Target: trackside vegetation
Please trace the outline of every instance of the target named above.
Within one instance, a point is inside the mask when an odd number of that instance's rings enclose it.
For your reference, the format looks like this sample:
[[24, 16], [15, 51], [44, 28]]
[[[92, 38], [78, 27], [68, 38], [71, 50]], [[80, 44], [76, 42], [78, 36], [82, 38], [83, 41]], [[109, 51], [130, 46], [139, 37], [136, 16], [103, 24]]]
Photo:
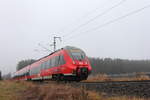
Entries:
[[47, 84], [42, 85], [33, 83], [32, 82], [16, 81], [1, 81], [0, 84], [0, 100], [149, 100], [147, 99], [135, 97], [123, 96], [109, 96], [109, 94], [103, 93], [99, 93], [92, 91], [87, 91], [87, 90], [83, 88], [79, 88], [71, 87], [70, 85], [66, 84], [60, 84], [53, 82], [51, 82]]
[[119, 59], [103, 58], [93, 58], [89, 57], [92, 68], [92, 74], [104, 73], [107, 74], [118, 74], [127, 73], [142, 72], [150, 72], [150, 60], [135, 60]]

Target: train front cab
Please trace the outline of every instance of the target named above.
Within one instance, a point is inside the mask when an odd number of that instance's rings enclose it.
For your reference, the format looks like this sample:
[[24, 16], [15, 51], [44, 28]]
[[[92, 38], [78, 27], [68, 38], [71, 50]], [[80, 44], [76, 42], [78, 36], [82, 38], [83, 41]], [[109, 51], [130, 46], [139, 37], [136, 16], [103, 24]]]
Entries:
[[66, 53], [67, 57], [66, 57], [67, 59], [65, 60], [68, 60], [68, 64], [66, 64], [67, 69], [70, 69], [68, 70], [69, 74], [64, 74], [68, 80], [74, 80], [78, 81], [85, 80], [87, 79], [89, 74], [90, 74], [92, 69], [90, 65], [89, 61], [84, 52], [80, 49], [72, 47], [67, 47], [66, 49]]

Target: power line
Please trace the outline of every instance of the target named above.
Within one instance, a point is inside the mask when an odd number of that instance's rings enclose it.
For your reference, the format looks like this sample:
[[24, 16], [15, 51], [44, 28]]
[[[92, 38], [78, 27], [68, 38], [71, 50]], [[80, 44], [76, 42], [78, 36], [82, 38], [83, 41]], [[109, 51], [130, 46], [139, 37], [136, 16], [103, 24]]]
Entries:
[[84, 26], [98, 18], [104, 15], [115, 8], [119, 6], [127, 0], [121, 0], [120, 2], [114, 5], [103, 12], [99, 14], [93, 18], [84, 23], [80, 25], [74, 29], [69, 33], [68, 33], [62, 37], [65, 37], [75, 32], [80, 28]]
[[[102, 7], [100, 5], [98, 6], [94, 9], [88, 12], [82, 16], [81, 17], [81, 18], [76, 19], [75, 22], [79, 22], [81, 19], [88, 18], [86, 17], [94, 13], [99, 9]], [[63, 33], [66, 28], [69, 28], [67, 27], [73, 24], [71, 24], [66, 26], [59, 32]], [[103, 6], [105, 6], [104, 4]]]
[[48, 53], [53, 52], [41, 44], [39, 42], [38, 45], [39, 46], [44, 50], [34, 49], [34, 51], [39, 53], [42, 52], [50, 52]]
[[50, 51], [44, 50], [34, 49], [35, 52], [48, 52]]
[[[86, 33], [99, 29], [104, 27], [110, 24], [117, 22], [117, 21], [125, 18], [132, 15], [142, 11], [145, 9], [149, 8], [150, 6], [150, 5], [146, 5], [148, 6], [145, 6], [141, 8], [138, 9], [126, 14], [115, 19], [109, 21], [105, 23], [90, 30], [88, 30], [82, 33], [78, 34], [75, 34], [79, 36], [80, 34], [80, 36]], [[68, 40], [73, 38], [76, 36], [73, 36], [68, 39]]]
[[47, 51], [53, 52], [41, 44], [39, 42], [38, 44], [39, 46]]

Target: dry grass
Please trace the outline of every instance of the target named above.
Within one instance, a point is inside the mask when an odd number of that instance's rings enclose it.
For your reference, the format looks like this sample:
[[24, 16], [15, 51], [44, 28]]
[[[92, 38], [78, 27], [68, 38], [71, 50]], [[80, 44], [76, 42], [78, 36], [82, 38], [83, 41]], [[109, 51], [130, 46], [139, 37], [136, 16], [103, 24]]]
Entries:
[[9, 81], [1, 81], [0, 84], [0, 100], [147, 100], [145, 99], [133, 97], [123, 96], [116, 97], [118, 96], [113, 97], [109, 97], [107, 94], [103, 93], [99, 93], [92, 91], [88, 91], [83, 88], [75, 88], [70, 86], [66, 84], [58, 84], [54, 82], [50, 82], [49, 84], [41, 85], [29, 82]]
[[0, 81], [0, 100], [18, 100], [18, 98], [19, 94], [17, 94], [18, 92], [23, 91], [26, 89], [26, 86], [22, 84], [24, 83], [19, 83], [17, 82], [13, 83], [10, 81]]
[[127, 77], [113, 78], [110, 77], [106, 74], [98, 74], [93, 76], [89, 76], [87, 80], [84, 81], [89, 82], [98, 82], [111, 81], [135, 81], [146, 80], [150, 80], [150, 77], [143, 73], [136, 73], [136, 76], [134, 77]]
[[107, 74], [96, 74], [98, 75], [90, 76], [89, 76], [87, 80], [84, 81], [89, 82], [98, 82], [101, 81], [99, 82], [104, 81], [112, 81], [112, 77], [111, 79]]
[[122, 96], [118, 97], [111, 97], [104, 99], [101, 100], [150, 100], [148, 99], [140, 98], [134, 97]]
[[33, 85], [28, 88], [28, 91], [25, 91], [22, 96], [22, 100], [99, 100], [100, 97], [98, 93], [94, 92], [87, 91], [83, 88], [75, 88], [68, 85], [62, 84], [52, 83], [48, 83], [50, 84], [42, 85]]

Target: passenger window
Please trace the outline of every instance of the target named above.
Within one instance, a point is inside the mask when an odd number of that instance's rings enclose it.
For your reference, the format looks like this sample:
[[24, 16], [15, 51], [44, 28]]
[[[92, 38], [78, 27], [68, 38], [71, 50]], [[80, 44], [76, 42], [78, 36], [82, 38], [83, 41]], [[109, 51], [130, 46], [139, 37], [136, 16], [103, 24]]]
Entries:
[[51, 59], [51, 67], [54, 67], [55, 65], [55, 57]]
[[45, 69], [46, 69], [50, 68], [51, 64], [51, 60], [49, 58], [49, 60], [45, 62]]
[[45, 62], [45, 69], [48, 69], [49, 60]]
[[60, 64], [61, 65], [65, 64], [64, 56], [62, 55], [60, 55], [60, 62], [59, 60]]
[[43, 68], [46, 69], [47, 69], [47, 63], [49, 62], [45, 61], [43, 64]]
[[55, 66], [59, 66], [59, 56], [56, 56], [55, 59]]
[[52, 61], [53, 60], [49, 59], [48, 66], [48, 68], [51, 68], [52, 66]]
[[64, 58], [61, 54], [60, 56], [56, 56], [51, 59], [48, 60], [46, 66], [46, 68], [56, 67], [61, 65], [65, 64]]
[[44, 64], [43, 62], [40, 66], [41, 69], [44, 69]]
[[40, 71], [40, 66], [32, 68], [30, 72], [32, 74], [30, 75], [38, 74]]

